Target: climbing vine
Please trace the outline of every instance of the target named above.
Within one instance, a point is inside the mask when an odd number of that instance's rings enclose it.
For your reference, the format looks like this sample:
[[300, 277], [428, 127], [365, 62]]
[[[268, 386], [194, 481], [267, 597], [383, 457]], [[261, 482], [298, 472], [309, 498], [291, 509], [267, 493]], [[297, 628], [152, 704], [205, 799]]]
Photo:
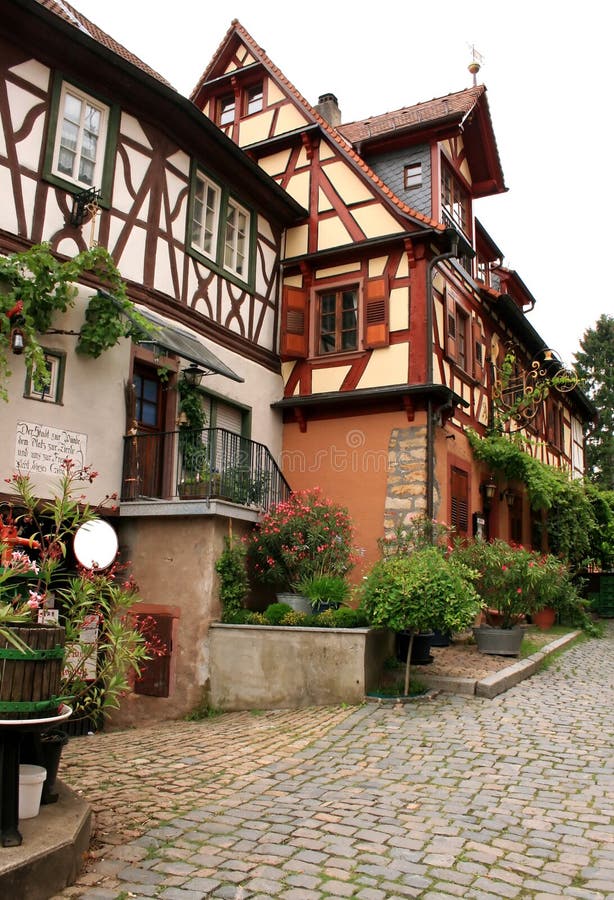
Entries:
[[542, 527], [546, 529], [549, 551], [568, 561], [574, 568], [583, 568], [592, 563], [606, 568], [614, 564], [614, 496], [599, 490], [581, 479], [571, 479], [568, 471], [541, 462], [529, 453], [529, 441], [519, 435], [507, 435], [491, 433], [482, 438], [474, 431], [468, 429], [467, 434], [475, 458], [489, 469], [508, 480], [524, 483], [532, 509], [548, 511]]
[[0, 258], [0, 398], [8, 399], [6, 384], [10, 375], [9, 360], [11, 328], [17, 320], [24, 337], [24, 355], [27, 368], [39, 389], [46, 385], [49, 378], [39, 337], [51, 329], [54, 316], [73, 307], [78, 295], [77, 281], [85, 271], [95, 276], [106, 290], [92, 297], [86, 311], [85, 321], [78, 334], [77, 352], [96, 358], [113, 346], [123, 337], [141, 339], [152, 332], [152, 327], [135, 309], [127, 295], [125, 284], [111, 256], [105, 248], [97, 246], [81, 252], [71, 259], [61, 260], [54, 255], [48, 244], [39, 244], [25, 251]]

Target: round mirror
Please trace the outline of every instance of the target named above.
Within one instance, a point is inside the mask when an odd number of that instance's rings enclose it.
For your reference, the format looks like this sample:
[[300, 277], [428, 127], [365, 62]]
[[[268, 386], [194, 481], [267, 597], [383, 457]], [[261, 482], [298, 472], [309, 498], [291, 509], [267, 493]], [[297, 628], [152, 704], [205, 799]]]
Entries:
[[75, 534], [73, 544], [74, 552], [78, 562], [85, 568], [100, 571], [110, 566], [115, 559], [118, 551], [118, 537], [112, 526], [100, 519], [95, 519], [80, 525]]

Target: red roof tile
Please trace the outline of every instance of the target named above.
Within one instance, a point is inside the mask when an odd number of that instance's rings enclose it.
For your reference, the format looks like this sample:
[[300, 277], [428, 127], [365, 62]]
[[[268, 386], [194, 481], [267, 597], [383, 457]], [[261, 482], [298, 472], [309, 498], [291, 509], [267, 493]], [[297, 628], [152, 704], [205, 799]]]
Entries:
[[471, 112], [485, 91], [484, 84], [475, 87], [383, 114], [352, 123], [342, 124], [337, 128], [349, 142], [356, 143], [389, 133], [418, 126], [424, 127], [452, 117], [462, 120]]
[[166, 79], [133, 54], [87, 18], [65, 0], [37, 0], [41, 6], [53, 13], [111, 51], [168, 87], [173, 87]]
[[376, 185], [380, 192], [404, 214], [439, 231], [445, 231], [445, 226], [407, 205], [391, 191], [388, 187], [353, 149], [344, 137], [324, 119], [317, 112], [300, 93], [255, 41], [238, 20], [234, 19], [211, 62], [205, 70], [191, 94], [191, 99], [195, 100], [214, 70], [217, 57], [232, 36], [236, 32], [250, 49], [254, 55], [277, 79], [300, 104], [309, 117], [321, 127], [355, 165], [361, 169], [369, 180]]

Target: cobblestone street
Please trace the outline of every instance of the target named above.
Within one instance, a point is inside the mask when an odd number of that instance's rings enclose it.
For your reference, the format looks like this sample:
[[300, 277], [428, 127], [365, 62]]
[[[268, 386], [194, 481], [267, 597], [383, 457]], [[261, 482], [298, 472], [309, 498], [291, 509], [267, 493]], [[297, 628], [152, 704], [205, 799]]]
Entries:
[[174, 900], [283, 898], [287, 900], [317, 900], [324, 897], [388, 900], [411, 897], [434, 898], [614, 898], [614, 623], [609, 623], [606, 639], [580, 642], [551, 663], [548, 668], [493, 700], [444, 695], [396, 707], [375, 706], [225, 714], [199, 722], [177, 722], [150, 729], [73, 739], [65, 750], [60, 777], [90, 800], [97, 815], [94, 857], [77, 883], [60, 896], [102, 900], [155, 897]]

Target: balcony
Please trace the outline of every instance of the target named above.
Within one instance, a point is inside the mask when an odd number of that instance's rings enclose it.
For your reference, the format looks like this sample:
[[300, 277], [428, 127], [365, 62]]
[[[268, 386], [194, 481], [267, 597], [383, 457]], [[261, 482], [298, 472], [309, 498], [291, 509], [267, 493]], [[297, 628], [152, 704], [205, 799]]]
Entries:
[[124, 450], [121, 501], [125, 503], [148, 500], [223, 500], [243, 506], [267, 510], [290, 495], [290, 488], [266, 446], [221, 428], [208, 428], [201, 432], [183, 428], [177, 431], [160, 433], [139, 433], [124, 437]]

